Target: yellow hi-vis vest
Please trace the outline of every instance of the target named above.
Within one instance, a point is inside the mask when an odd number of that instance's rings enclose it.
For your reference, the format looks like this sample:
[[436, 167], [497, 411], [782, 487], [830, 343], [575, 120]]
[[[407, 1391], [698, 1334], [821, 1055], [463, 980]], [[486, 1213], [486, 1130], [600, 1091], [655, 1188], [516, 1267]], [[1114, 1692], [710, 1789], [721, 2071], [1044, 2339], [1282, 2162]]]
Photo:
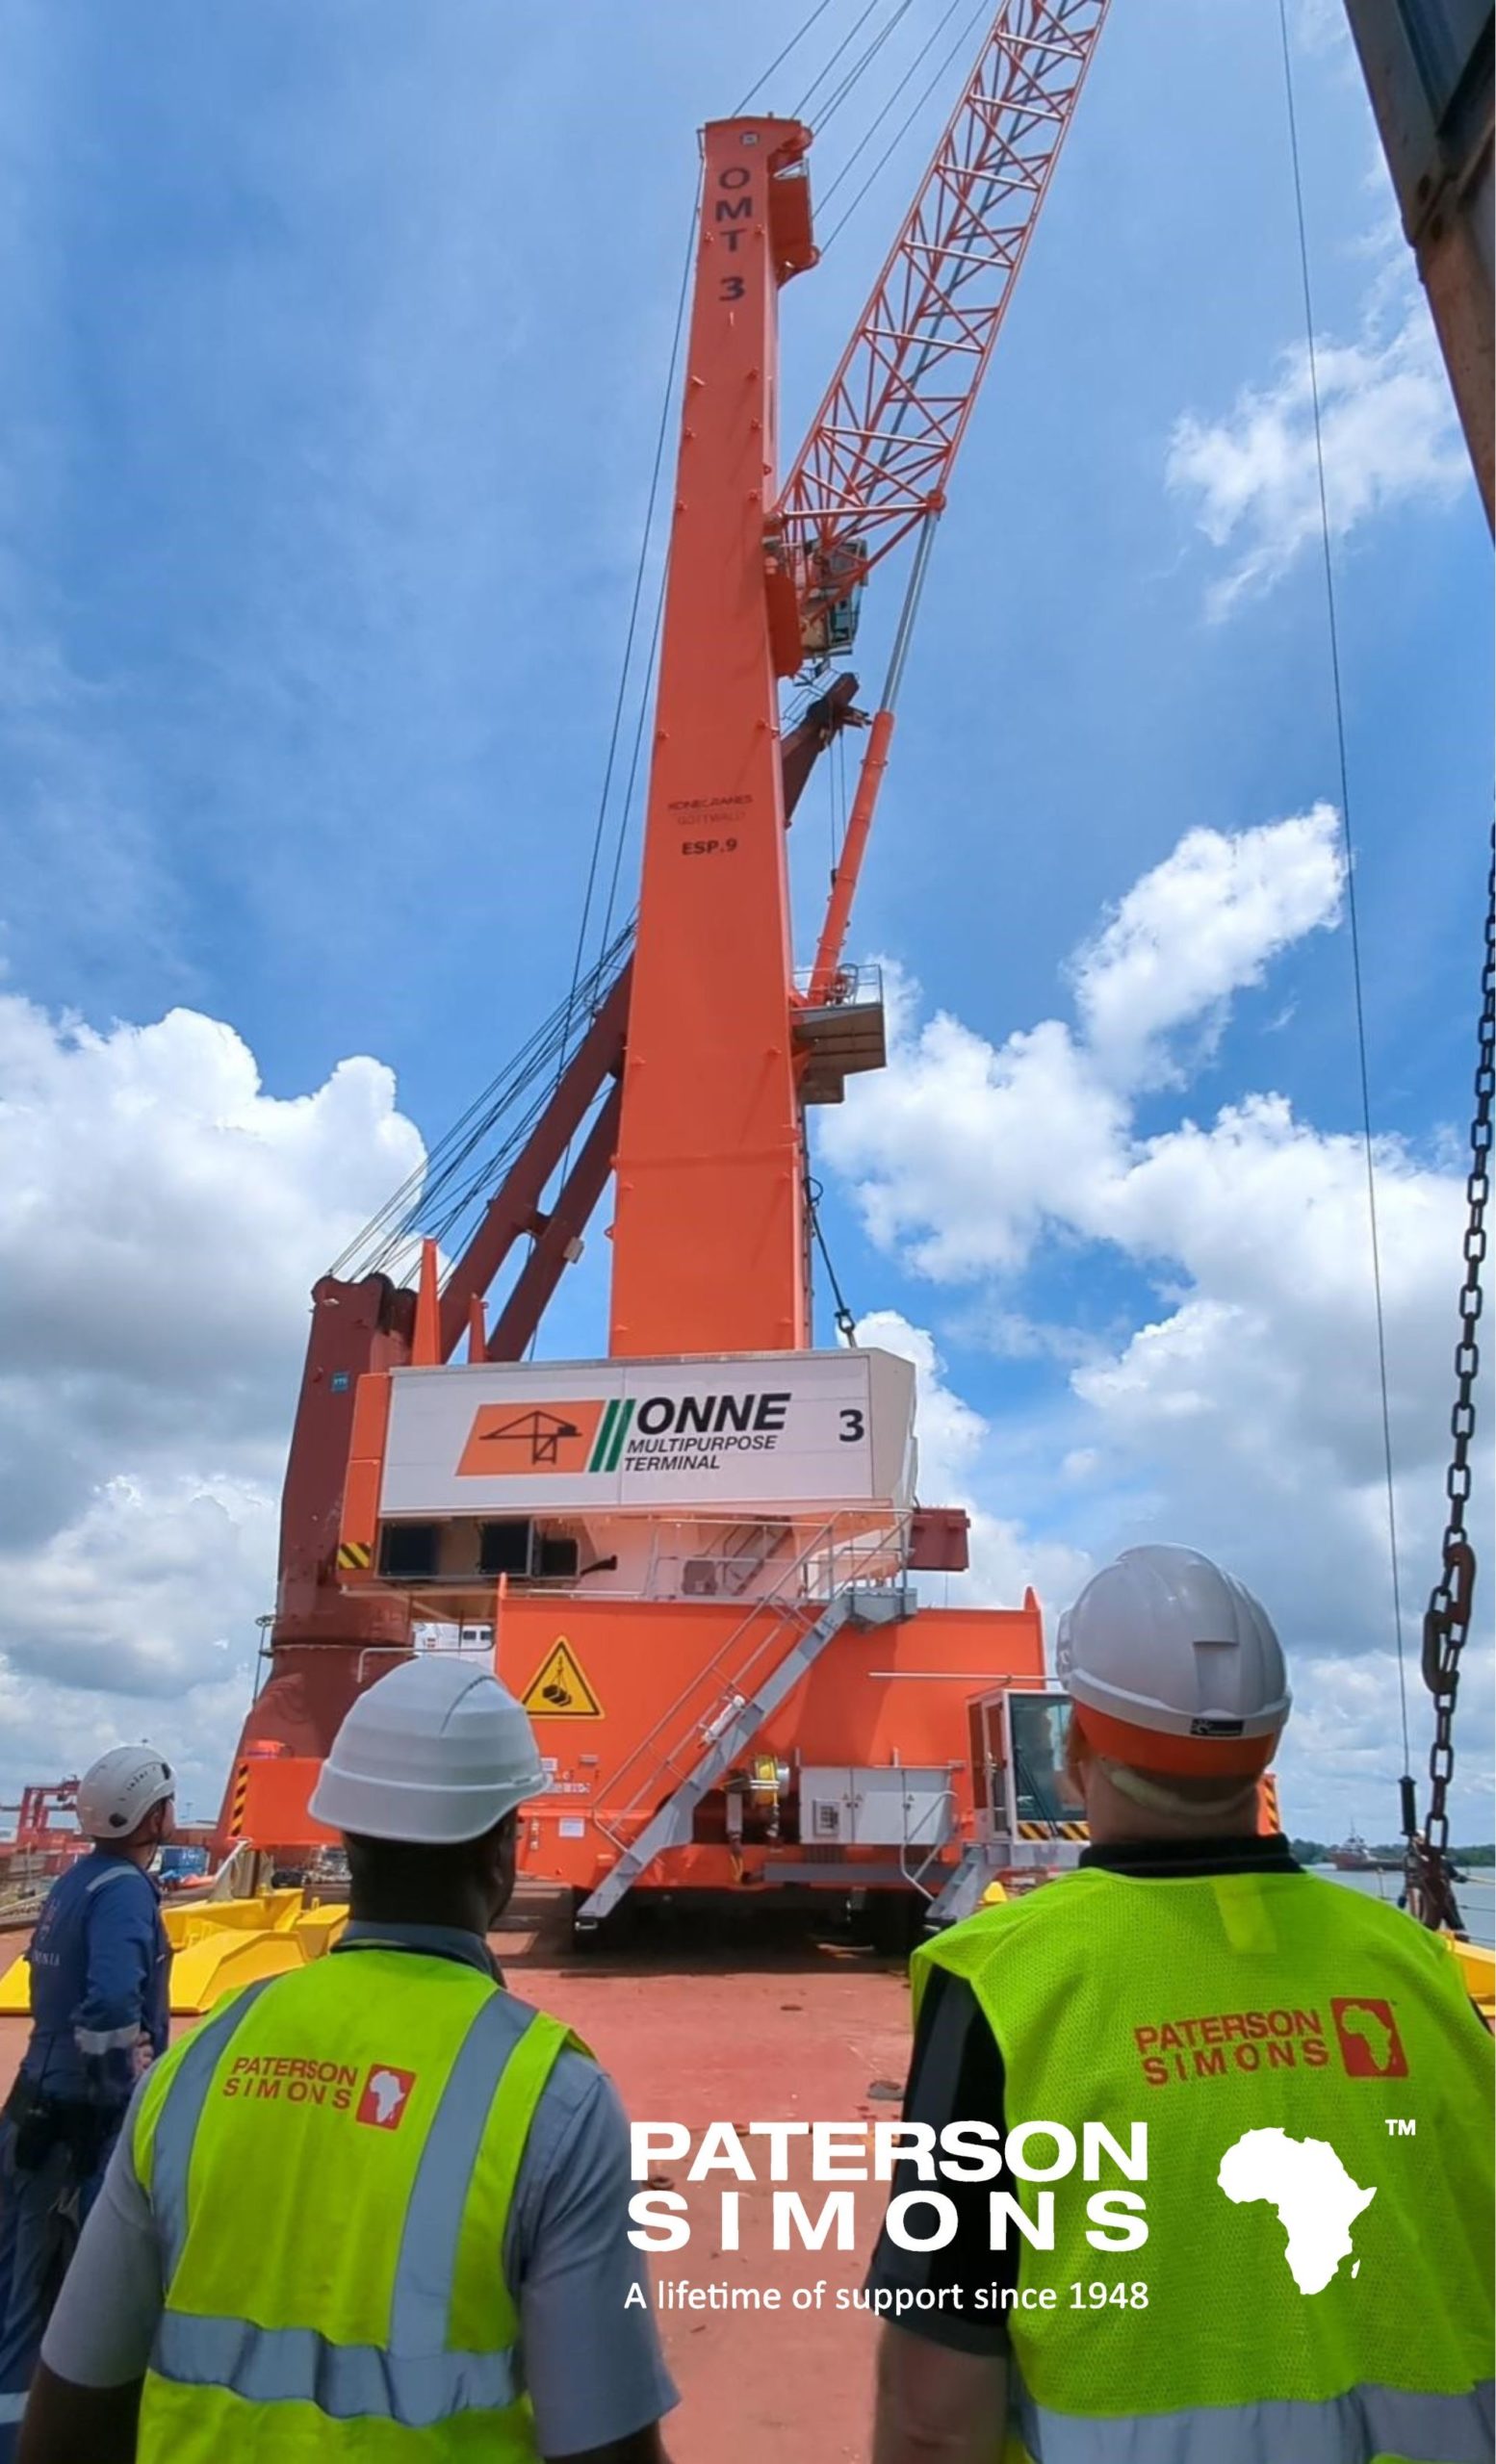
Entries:
[[324, 1959], [223, 2003], [152, 2069], [137, 2111], [133, 2156], [162, 2241], [165, 2299], [142, 2400], [137, 2464], [448, 2464], [448, 2458], [534, 2464], [538, 2454], [519, 2365], [517, 2313], [501, 2266], [506, 2220], [530, 2122], [568, 2031], [548, 2016], [529, 2017], [491, 1980], [467, 1964], [373, 1947]]
[[[1010, 2464], [1492, 2464], [1492, 2046], [1444, 1946], [1393, 1909], [1293, 1870], [1146, 1881], [1089, 1867], [953, 1927], [915, 1955], [916, 2004], [934, 1965], [966, 1979], [997, 2040], [1005, 2070], [1005, 2129], [1034, 2123], [1023, 2160], [1036, 2170], [1059, 2168], [1070, 2143], [1037, 2135], [1041, 2123], [1068, 2133], [1079, 2154], [1050, 2185], [998, 2176], [1050, 2246], [1019, 2239], [1019, 2297], [1053, 2290], [1053, 2305], [1011, 2308]], [[1147, 2180], [1130, 2180], [1102, 2146], [1085, 2179], [1084, 2124], [1092, 2122], [1130, 2151], [1133, 2123], [1147, 2123]], [[1146, 2201], [1146, 2242], [1119, 2248], [1120, 2225], [1088, 2217], [1090, 2198], [1118, 2192]]]

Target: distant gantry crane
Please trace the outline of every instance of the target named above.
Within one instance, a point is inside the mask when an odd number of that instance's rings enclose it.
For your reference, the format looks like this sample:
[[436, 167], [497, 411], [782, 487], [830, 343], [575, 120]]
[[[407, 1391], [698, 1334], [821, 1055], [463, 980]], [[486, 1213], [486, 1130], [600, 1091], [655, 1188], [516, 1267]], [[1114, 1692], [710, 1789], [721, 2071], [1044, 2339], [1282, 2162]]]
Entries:
[[[394, 1270], [411, 1233], [432, 1233], [440, 1172], [385, 1213], [358, 1256], [319, 1283], [284, 1493], [279, 1592], [266, 1681], [246, 1720], [219, 1831], [290, 1856], [319, 1837], [305, 1802], [347, 1703], [433, 1623], [477, 1637], [534, 1715], [549, 1786], [526, 1812], [526, 1868], [571, 1886], [582, 1929], [600, 1923], [631, 1889], [868, 1892], [889, 1909], [955, 1912], [991, 1870], [1069, 1857], [1038, 1607], [954, 1609], [920, 1604], [911, 1575], [966, 1566], [967, 1517], [917, 1502], [914, 1370], [880, 1349], [812, 1348], [807, 1112], [886, 1059], [880, 980], [842, 957], [931, 542], [959, 451], [1105, 17], [1108, 0], [1003, 0], [798, 455], [779, 475], [778, 295], [817, 262], [808, 165], [812, 131], [796, 119], [744, 116], [706, 127], [635, 933], [619, 937], [502, 1088], [508, 1124], [493, 1193], [443, 1270], [428, 1237], [413, 1290]], [[864, 737], [860, 772], [812, 962], [795, 973], [786, 834], [819, 752], [849, 728]], [[560, 1364], [528, 1357], [543, 1312], [610, 1177], [614, 1184], [608, 1358]], [[901, 549], [907, 584], [883, 691], [865, 714], [846, 671], [866, 587]], [[780, 689], [793, 679], [814, 694], [796, 726], [781, 727]], [[499, 1097], [451, 1150], [466, 1161], [499, 1115]], [[496, 1313], [488, 1296], [522, 1243], [529, 1252]]]

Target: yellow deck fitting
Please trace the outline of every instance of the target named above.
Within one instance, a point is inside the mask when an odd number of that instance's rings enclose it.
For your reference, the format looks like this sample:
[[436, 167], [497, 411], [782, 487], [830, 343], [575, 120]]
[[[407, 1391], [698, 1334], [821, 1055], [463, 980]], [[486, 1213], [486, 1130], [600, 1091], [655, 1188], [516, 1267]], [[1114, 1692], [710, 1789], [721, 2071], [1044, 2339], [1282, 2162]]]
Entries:
[[1467, 1990], [1489, 2027], [1496, 2031], [1496, 1951], [1445, 1935], [1447, 1946], [1461, 1967]]
[[[284, 1887], [250, 1899], [199, 1902], [162, 1911], [173, 1953], [170, 2007], [174, 2016], [198, 2015], [210, 2010], [226, 1992], [247, 1984], [290, 1972], [323, 1955], [338, 1938], [348, 1915], [345, 1905], [307, 1905], [303, 1890]], [[23, 1953], [0, 1979], [0, 2014], [26, 2014], [29, 2008], [29, 1964]]]

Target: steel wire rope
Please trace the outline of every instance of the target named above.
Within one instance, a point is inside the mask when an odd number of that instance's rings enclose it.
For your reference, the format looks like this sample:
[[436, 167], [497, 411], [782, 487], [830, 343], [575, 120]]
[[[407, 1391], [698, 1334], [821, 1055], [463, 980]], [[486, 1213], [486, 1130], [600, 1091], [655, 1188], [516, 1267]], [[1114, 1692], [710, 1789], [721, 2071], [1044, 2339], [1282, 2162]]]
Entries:
[[[611, 925], [640, 763], [644, 737], [658, 663], [668, 575], [668, 560], [661, 572], [654, 618], [650, 654], [635, 724], [603, 923], [603, 937], [606, 940]], [[626, 930], [632, 931], [637, 910]]]
[[[455, 1171], [477, 1151], [481, 1141], [529, 1090], [549, 1074], [552, 1059], [558, 1058], [563, 1068], [569, 1053], [564, 1003], [522, 1050], [519, 1059], [491, 1085], [494, 1095], [466, 1138], [455, 1142], [477, 1107], [474, 1106], [441, 1143], [442, 1169], [432, 1178], [428, 1168], [422, 1201], [422, 1212], [429, 1214], [432, 1197], [446, 1195]], [[500, 1154], [508, 1155], [542, 1114], [550, 1095], [542, 1086], [532, 1096], [528, 1111], [512, 1125]], [[577, 1014], [584, 1013], [607, 977], [609, 952], [580, 984]], [[448, 1199], [448, 1214], [441, 1219], [439, 1238], [451, 1228], [472, 1187]], [[475, 1177], [480, 1180], [489, 1167], [480, 1163]]]
[[900, 81], [818, 199], [821, 210], [826, 210], [879, 127], [899, 100], [903, 91], [944, 29], [962, 4], [962, 0], [947, 0], [947, 6], [905, 71]]
[[[565, 999], [511, 1065], [489, 1085], [342, 1255], [331, 1271], [339, 1274], [372, 1241], [380, 1241], [374, 1256], [381, 1264], [412, 1236], [420, 1218], [480, 1142], [527, 1082], [529, 1057], [555, 1064], [555, 1084], [558, 1084], [568, 1061], [572, 1028], [580, 1006], [585, 1011], [603, 989], [604, 961], [583, 975], [583, 959], [605, 834], [654, 522], [686, 302], [698, 213], [693, 199], [639, 552], [631, 597], [629, 618], [570, 985]], [[475, 1185], [509, 1154], [539, 1116], [538, 1101], [494, 1159], [485, 1159], [431, 1237], [443, 1239], [476, 1194]], [[473, 1123], [469, 1136], [458, 1148], [451, 1144]], [[609, 956], [606, 923], [601, 940]], [[371, 1264], [365, 1271], [380, 1271], [379, 1264]]]
[[962, 30], [928, 82], [871, 172], [831, 231], [821, 249], [823, 259], [855, 214], [908, 133], [918, 114], [977, 25], [988, 13], [988, 0], [978, 0], [978, 5], [964, 23]]
[[[564, 1002], [549, 1015], [443, 1135], [420, 1166], [401, 1182], [329, 1269], [330, 1275], [343, 1276], [360, 1260], [360, 1273], [384, 1271], [397, 1253], [425, 1225], [438, 1241], [446, 1238], [496, 1161], [486, 1156], [464, 1186], [453, 1192], [452, 1180], [498, 1124], [529, 1090], [535, 1089], [529, 1109], [514, 1121], [497, 1153], [500, 1163], [514, 1151], [544, 1108], [552, 1063], [563, 1046]], [[627, 940], [622, 935], [580, 989], [583, 1005], [592, 998], [602, 981], [609, 979]]]
[[818, 116], [817, 131], [822, 135], [841, 105], [855, 90], [874, 59], [890, 38], [913, 5], [913, 0], [900, 0], [889, 21], [874, 38], [862, 57], [852, 67], [822, 107]]
[[799, 44], [831, 4], [833, 0], [818, 0], [818, 4], [803, 21], [797, 31], [736, 105], [732, 115], [734, 118], [741, 116], [755, 97]]
[[649, 492], [632, 594], [625, 642], [576, 948], [570, 999], [574, 1002], [580, 976], [626, 703], [644, 580], [648, 562], [681, 345], [698, 219], [699, 183], [697, 196], [693, 197], [676, 309], [671, 349], [657, 428]]
[[1341, 801], [1341, 831], [1345, 866], [1376, 1332], [1392, 1599], [1405, 1773], [1410, 1769], [1410, 1756], [1384, 1303], [1365, 1017], [1364, 995], [1336, 595], [1328, 512], [1310, 268], [1286, 0], [1277, 0], [1312, 414], [1328, 629]]
[[559, 1005], [510, 1063], [491, 1080], [415, 1169], [398, 1187], [330, 1268], [329, 1273], [340, 1276], [364, 1248], [393, 1224], [407, 1224], [412, 1207], [431, 1185], [433, 1164], [449, 1171], [461, 1159], [454, 1144], [474, 1122], [466, 1151], [471, 1151], [472, 1141], [484, 1135], [534, 1068], [545, 1062], [565, 1005]]
[[[688, 219], [667, 371], [654, 446], [649, 490], [631, 596], [630, 608], [580, 922], [555, 1077], [557, 1088], [566, 1065], [569, 1035], [577, 1005], [627, 701], [645, 577], [647, 572], [687, 300], [698, 222], [699, 184]], [[606, 949], [628, 807], [628, 790], [619, 825], [606, 914], [600, 939]], [[569, 1170], [574, 1141], [568, 1138], [558, 1169], [563, 1185]], [[640, 714], [647, 708], [654, 657], [653, 650], [640, 701]], [[665, 578], [662, 571], [655, 631], [657, 647]], [[592, 970], [588, 980], [596, 985], [602, 962]], [[635, 732], [635, 762], [639, 732]]]
[[866, 4], [798, 101], [793, 116], [803, 120], [811, 101], [816, 90], [832, 73], [862, 29], [876, 13], [882, 0], [866, 0]]

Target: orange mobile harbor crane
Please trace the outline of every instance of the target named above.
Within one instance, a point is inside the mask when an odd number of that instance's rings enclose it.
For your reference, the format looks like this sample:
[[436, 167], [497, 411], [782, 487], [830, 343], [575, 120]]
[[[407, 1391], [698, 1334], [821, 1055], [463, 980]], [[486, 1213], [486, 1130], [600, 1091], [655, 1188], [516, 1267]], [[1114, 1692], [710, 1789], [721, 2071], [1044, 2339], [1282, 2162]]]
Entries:
[[[1107, 0], [1004, 0], [787, 480], [776, 477], [778, 293], [815, 263], [806, 125], [764, 116], [707, 127], [636, 935], [615, 944], [416, 1191], [400, 1194], [349, 1271], [319, 1283], [284, 1502], [280, 1591], [269, 1666], [231, 1774], [219, 1834], [290, 1853], [317, 1836], [305, 1800], [346, 1703], [431, 1622], [492, 1633], [499, 1670], [533, 1713], [550, 1786], [526, 1813], [526, 1870], [571, 1886], [582, 1928], [604, 1919], [631, 1887], [887, 1890], [955, 1914], [996, 1868], [1063, 1860], [1039, 1612], [920, 1605], [910, 1575], [966, 1565], [966, 1516], [916, 1504], [914, 1370], [882, 1350], [812, 1348], [805, 1112], [886, 1057], [879, 978], [841, 960], [924, 566], [954, 463], [1106, 13]], [[867, 727], [862, 768], [813, 964], [793, 973], [786, 827], [819, 749], [851, 725]], [[535, 1364], [521, 1357], [610, 1171], [616, 1176], [609, 1358]], [[868, 724], [830, 664], [850, 652], [865, 583], [900, 545], [911, 569], [883, 699]], [[459, 1248], [448, 1242], [480, 1142], [499, 1136], [489, 1196]], [[797, 728], [781, 732], [779, 685], [790, 678], [821, 687]], [[492, 1323], [486, 1297], [522, 1237], [530, 1253]], [[389, 1270], [415, 1232], [426, 1237], [417, 1290], [400, 1290]]]

